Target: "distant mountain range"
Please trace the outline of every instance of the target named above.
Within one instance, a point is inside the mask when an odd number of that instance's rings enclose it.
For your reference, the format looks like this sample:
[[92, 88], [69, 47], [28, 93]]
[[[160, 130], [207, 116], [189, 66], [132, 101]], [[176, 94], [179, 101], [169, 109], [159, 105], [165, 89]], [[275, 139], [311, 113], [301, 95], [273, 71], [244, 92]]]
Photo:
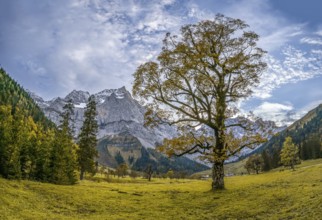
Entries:
[[[207, 167], [185, 157], [170, 159], [159, 153], [154, 150], [156, 145], [162, 143], [164, 138], [170, 138], [175, 136], [176, 132], [175, 128], [165, 125], [161, 125], [152, 129], [144, 127], [144, 120], [145, 108], [138, 103], [124, 87], [117, 89], [107, 89], [95, 94], [97, 105], [97, 119], [99, 127], [98, 137], [99, 141], [97, 149], [99, 153], [99, 163], [110, 167], [116, 167], [120, 162], [125, 162], [132, 168], [138, 170], [144, 170], [148, 164], [153, 165], [156, 171], [165, 172], [170, 169], [190, 173], [206, 169]], [[63, 110], [63, 107], [70, 99], [74, 105], [75, 137], [79, 132], [84, 119], [84, 113], [87, 100], [90, 95], [89, 92], [74, 90], [64, 98], [57, 97], [49, 101], [45, 101], [39, 96], [29, 91], [30, 95], [51, 121], [58, 125], [60, 121], [60, 114]]]
[[[145, 108], [132, 98], [131, 94], [124, 87], [117, 89], [107, 89], [95, 94], [97, 106], [99, 130], [98, 135], [99, 140], [97, 148], [99, 152], [99, 162], [104, 165], [115, 167], [121, 162], [125, 162], [132, 168], [138, 170], [144, 170], [149, 163], [161, 172], [165, 172], [170, 169], [190, 173], [207, 169], [207, 167], [185, 157], [169, 159], [155, 150], [155, 146], [161, 143], [164, 138], [171, 138], [177, 135], [176, 128], [166, 125], [161, 125], [152, 129], [144, 127], [144, 120]], [[10, 105], [13, 107], [17, 106], [24, 109], [27, 115], [32, 116], [36, 122], [42, 122], [45, 127], [53, 127], [53, 122], [58, 125], [63, 107], [70, 99], [74, 105], [75, 115], [75, 125], [76, 135], [78, 134], [83, 122], [86, 103], [90, 95], [89, 92], [74, 90], [63, 98], [58, 97], [48, 101], [29, 91], [27, 92], [8, 76], [3, 69], [0, 69], [0, 105]], [[273, 121], [254, 120], [250, 119], [254, 126], [264, 126], [266, 130], [271, 130], [273, 134], [279, 133], [278, 135], [270, 136], [265, 136], [270, 139], [265, 145], [258, 146], [255, 150], [245, 149], [240, 153], [239, 157], [246, 157], [250, 154], [257, 152], [267, 151], [276, 166], [278, 163], [278, 155], [284, 140], [286, 136], [291, 136], [296, 144], [300, 146], [301, 159], [306, 159], [322, 157], [322, 104], [283, 131], [284, 127], [277, 127]], [[243, 129], [235, 128], [231, 130], [235, 136], [240, 137], [244, 136]], [[233, 123], [240, 118], [227, 119], [227, 123]], [[239, 158], [230, 158], [229, 161], [237, 160]]]
[[[107, 89], [93, 95], [96, 97], [98, 117], [97, 118], [99, 127], [98, 138], [102, 138], [108, 135], [115, 135], [126, 131], [140, 140], [143, 146], [147, 148], [154, 148], [157, 143], [161, 143], [164, 138], [170, 138], [176, 136], [176, 131], [174, 128], [167, 125], [161, 125], [153, 129], [144, 127], [144, 117], [145, 111], [144, 107], [139, 104], [124, 87], [117, 89]], [[74, 90], [64, 98], [55, 98], [49, 101], [45, 101], [40, 97], [33, 93], [29, 92], [31, 96], [43, 111], [48, 118], [56, 124], [58, 125], [60, 120], [60, 114], [64, 106], [70, 99], [74, 105], [75, 115], [75, 133], [78, 134], [82, 125], [84, 118], [84, 110], [89, 96], [90, 96], [89, 92]]]
[[[144, 120], [145, 108], [138, 103], [124, 87], [117, 89], [107, 89], [94, 94], [97, 104], [97, 110], [98, 114], [97, 118], [99, 126], [98, 138], [100, 139], [98, 147], [100, 154], [100, 163], [114, 167], [118, 164], [115, 159], [116, 155], [120, 153], [124, 160], [130, 165], [134, 167], [143, 167], [143, 165], [138, 166], [137, 160], [142, 157], [141, 146], [149, 151], [153, 151], [156, 145], [162, 142], [164, 138], [170, 138], [175, 137], [177, 133], [175, 128], [167, 125], [161, 125], [152, 129], [144, 127]], [[75, 108], [75, 126], [76, 134], [78, 134], [83, 122], [84, 109], [88, 98], [90, 96], [89, 92], [74, 90], [64, 98], [55, 98], [47, 102], [32, 92], [29, 92], [31, 96], [40, 107], [48, 118], [58, 125], [60, 120], [60, 114], [64, 105], [71, 100]], [[255, 127], [263, 126], [266, 130], [270, 130], [274, 134], [284, 129], [284, 127], [277, 127], [273, 121], [264, 121], [259, 119], [253, 121]], [[238, 127], [231, 129], [235, 136], [240, 137], [244, 136], [244, 130]], [[244, 148], [238, 156], [245, 156], [252, 152], [254, 149]], [[137, 153], [129, 154], [126, 150], [131, 144]], [[228, 119], [227, 123], [233, 123], [241, 118], [235, 118], [233, 119]], [[233, 161], [238, 159], [238, 157], [229, 158], [229, 161]], [[157, 159], [150, 155], [153, 160], [157, 162]], [[105, 142], [105, 147], [101, 144]], [[116, 139], [118, 143], [114, 143]], [[116, 144], [119, 147], [115, 148]], [[186, 161], [188, 159], [184, 157]]]

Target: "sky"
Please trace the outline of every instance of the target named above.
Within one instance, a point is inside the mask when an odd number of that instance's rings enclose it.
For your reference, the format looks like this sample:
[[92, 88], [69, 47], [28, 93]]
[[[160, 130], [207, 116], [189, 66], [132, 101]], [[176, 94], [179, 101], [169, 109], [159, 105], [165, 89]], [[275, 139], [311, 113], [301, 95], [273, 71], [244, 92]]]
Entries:
[[0, 66], [21, 85], [48, 100], [58, 96], [64, 97], [73, 89], [84, 90], [94, 93], [107, 89], [125, 87], [131, 92], [133, 79], [132, 75], [140, 64], [155, 59], [162, 48], [162, 40], [167, 32], [178, 33], [181, 26], [212, 18], [218, 13], [244, 20], [252, 30], [260, 35], [259, 46], [268, 52], [265, 59], [269, 66], [261, 77], [259, 86], [255, 89], [253, 95], [239, 104], [242, 113], [250, 111], [266, 120], [273, 120], [279, 125], [288, 125], [322, 102], [322, 12], [322, 1], [317, 0], [156, 0], [10, 0], [0, 0]]

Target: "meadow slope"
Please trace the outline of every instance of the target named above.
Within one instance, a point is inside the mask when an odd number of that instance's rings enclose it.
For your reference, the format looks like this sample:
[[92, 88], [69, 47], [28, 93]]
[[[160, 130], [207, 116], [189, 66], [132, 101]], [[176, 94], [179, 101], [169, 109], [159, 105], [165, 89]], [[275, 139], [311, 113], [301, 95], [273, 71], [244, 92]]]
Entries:
[[275, 170], [265, 174], [228, 177], [225, 179], [227, 189], [223, 191], [214, 193], [210, 192], [210, 181], [194, 180], [185, 180], [155, 179], [151, 182], [141, 179], [131, 180], [126, 178], [109, 183], [104, 181], [97, 182], [85, 181], [73, 186], [64, 186], [28, 181], [11, 181], [0, 178], [0, 219], [109, 219], [320, 219], [322, 215], [322, 159], [317, 160], [305, 161], [293, 171], [287, 170], [281, 171]]

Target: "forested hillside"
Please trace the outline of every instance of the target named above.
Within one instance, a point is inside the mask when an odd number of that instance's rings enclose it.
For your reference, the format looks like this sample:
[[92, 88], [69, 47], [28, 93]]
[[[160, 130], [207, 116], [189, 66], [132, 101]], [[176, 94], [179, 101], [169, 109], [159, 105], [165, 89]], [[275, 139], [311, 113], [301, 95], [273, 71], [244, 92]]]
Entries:
[[2, 69], [0, 69], [0, 176], [11, 179], [28, 179], [65, 184], [70, 184], [75, 182], [75, 166], [70, 170], [73, 160], [76, 160], [75, 155], [76, 147], [71, 138], [65, 135], [63, 129], [58, 130], [54, 124], [48, 120], [34, 101], [30, 97], [27, 92]]
[[265, 170], [271, 169], [279, 166], [280, 158], [280, 152], [284, 141], [287, 136], [291, 137], [293, 141], [299, 148], [300, 159], [304, 160], [311, 159], [322, 158], [322, 103], [319, 106], [309, 112], [301, 119], [295, 122], [290, 126], [279, 134], [273, 137], [266, 143], [262, 145], [262, 147], [257, 150], [257, 154], [261, 152], [264, 160], [265, 166]]
[[7, 105], [11, 106], [12, 112], [14, 115], [16, 111], [20, 111], [25, 116], [31, 116], [34, 121], [41, 123], [45, 127], [54, 127], [54, 125], [51, 121], [47, 119], [42, 111], [25, 90], [15, 81], [7, 74], [3, 68], [0, 68], [0, 105]]

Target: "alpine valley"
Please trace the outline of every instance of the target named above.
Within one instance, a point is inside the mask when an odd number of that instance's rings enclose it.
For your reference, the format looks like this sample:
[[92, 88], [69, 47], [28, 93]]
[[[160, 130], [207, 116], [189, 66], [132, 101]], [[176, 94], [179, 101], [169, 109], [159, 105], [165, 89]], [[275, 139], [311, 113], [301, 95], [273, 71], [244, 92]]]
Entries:
[[[98, 138], [99, 139], [97, 147], [99, 154], [98, 162], [103, 165], [115, 168], [121, 163], [126, 162], [131, 169], [143, 171], [149, 163], [159, 172], [166, 172], [170, 169], [182, 172], [189, 174], [207, 169], [206, 165], [197, 162], [186, 157], [174, 158], [170, 159], [155, 150], [155, 146], [161, 143], [164, 138], [171, 138], [176, 136], [176, 129], [168, 125], [160, 125], [154, 128], [145, 128], [144, 121], [145, 108], [136, 101], [125, 87], [117, 89], [106, 89], [95, 94], [97, 106], [97, 119], [99, 127]], [[74, 105], [74, 110], [75, 138], [79, 132], [83, 122], [86, 103], [90, 95], [90, 92], [73, 90], [64, 98], [55, 98], [49, 101], [45, 101], [39, 96], [29, 91], [28, 92], [33, 99], [43, 111], [47, 117], [57, 125], [60, 123], [60, 115], [65, 104], [71, 100]], [[266, 138], [284, 129], [283, 127], [277, 127], [273, 121], [253, 120], [254, 124], [271, 131], [271, 135]], [[251, 153], [254, 149], [245, 148], [239, 156], [246, 156]], [[241, 137], [243, 134], [243, 129], [235, 129], [231, 131], [237, 136]], [[227, 161], [233, 161], [239, 158], [234, 156]], [[228, 123], [232, 123], [238, 119], [229, 119]]]
[[[172, 170], [188, 174], [207, 169], [208, 167], [185, 157], [175, 158], [168, 158], [154, 149], [156, 145], [162, 143], [164, 138], [170, 138], [176, 136], [176, 130], [168, 125], [161, 125], [155, 128], [146, 128], [144, 125], [144, 117], [145, 111], [144, 107], [139, 104], [124, 87], [117, 89], [107, 89], [95, 94], [97, 106], [97, 119], [99, 127], [98, 134], [98, 143], [97, 148], [99, 155], [98, 162], [102, 165], [115, 168], [120, 164], [125, 162], [132, 170], [144, 171], [148, 165], [152, 165], [153, 169], [160, 173], [164, 173], [171, 169]], [[60, 122], [60, 115], [63, 110], [63, 106], [70, 100], [74, 105], [74, 116], [75, 136], [76, 138], [83, 123], [86, 103], [90, 95], [89, 92], [74, 90], [64, 98], [55, 98], [49, 101], [45, 101], [40, 97], [33, 93], [28, 91], [30, 95], [51, 121], [58, 125]]]

